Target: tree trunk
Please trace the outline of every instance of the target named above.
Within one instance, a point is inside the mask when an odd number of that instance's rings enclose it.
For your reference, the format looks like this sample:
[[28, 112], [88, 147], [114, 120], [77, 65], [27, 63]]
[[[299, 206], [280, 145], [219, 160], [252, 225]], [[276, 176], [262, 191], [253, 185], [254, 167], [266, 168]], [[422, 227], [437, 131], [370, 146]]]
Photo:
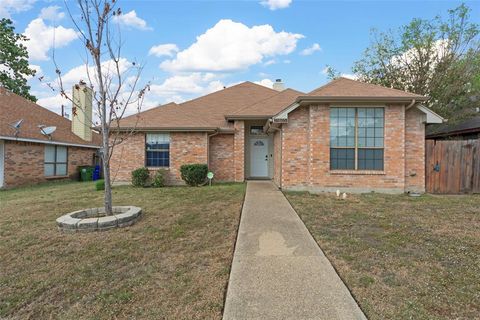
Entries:
[[105, 187], [104, 194], [104, 201], [105, 211], [106, 215], [113, 215], [112, 204], [111, 181], [110, 176], [110, 165], [109, 161], [110, 157], [109, 140], [109, 131], [107, 125], [102, 131], [102, 153], [103, 171]]

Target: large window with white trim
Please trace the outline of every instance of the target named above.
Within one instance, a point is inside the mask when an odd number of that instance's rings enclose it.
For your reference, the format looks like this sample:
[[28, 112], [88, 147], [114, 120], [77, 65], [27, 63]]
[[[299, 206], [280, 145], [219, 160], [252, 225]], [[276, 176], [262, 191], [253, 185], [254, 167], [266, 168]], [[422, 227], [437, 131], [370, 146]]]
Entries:
[[384, 170], [384, 107], [332, 107], [330, 110], [330, 169], [335, 170]]
[[67, 166], [68, 160], [67, 147], [65, 146], [49, 145], [45, 145], [44, 164], [44, 172], [45, 176], [67, 176]]
[[146, 133], [146, 167], [169, 167], [169, 155], [170, 137], [168, 133]]

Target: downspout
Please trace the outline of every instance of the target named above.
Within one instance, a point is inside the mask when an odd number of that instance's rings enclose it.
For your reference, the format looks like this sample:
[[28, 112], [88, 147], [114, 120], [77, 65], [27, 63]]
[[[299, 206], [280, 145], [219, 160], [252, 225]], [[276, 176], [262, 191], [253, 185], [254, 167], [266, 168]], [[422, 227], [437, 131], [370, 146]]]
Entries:
[[411, 103], [407, 106], [406, 105], [405, 111], [409, 110], [411, 108], [415, 105], [416, 101], [415, 99], [412, 99]]
[[210, 171], [210, 138], [214, 136], [219, 134], [219, 132], [217, 128], [214, 133], [209, 135], [207, 133], [207, 164]]
[[[405, 155], [405, 149], [406, 131], [406, 112], [415, 105], [416, 101], [415, 99], [412, 99], [411, 103], [405, 107], [404, 120], [404, 131], [405, 129], [404, 138], [404, 149], [403, 151]], [[404, 191], [406, 191], [407, 187], [407, 179], [412, 175], [407, 175], [407, 162], [408, 161], [404, 160]]]

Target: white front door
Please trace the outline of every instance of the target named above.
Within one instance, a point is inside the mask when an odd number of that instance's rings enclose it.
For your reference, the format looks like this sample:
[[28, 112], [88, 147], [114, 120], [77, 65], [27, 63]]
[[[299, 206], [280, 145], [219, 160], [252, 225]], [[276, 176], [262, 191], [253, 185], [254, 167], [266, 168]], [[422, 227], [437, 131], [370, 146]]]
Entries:
[[0, 140], [0, 188], [4, 186], [4, 157], [5, 159], [4, 152], [4, 141], [2, 140]]
[[269, 148], [268, 144], [269, 138], [254, 138], [250, 140], [250, 177], [268, 177], [268, 154]]

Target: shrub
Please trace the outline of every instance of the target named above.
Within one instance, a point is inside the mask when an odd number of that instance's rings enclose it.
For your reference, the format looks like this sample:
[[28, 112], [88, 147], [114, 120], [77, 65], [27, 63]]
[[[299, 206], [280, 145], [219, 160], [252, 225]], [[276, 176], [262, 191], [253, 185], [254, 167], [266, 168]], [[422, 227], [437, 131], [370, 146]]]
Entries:
[[154, 187], [164, 187], [165, 185], [165, 177], [166, 173], [165, 170], [159, 169], [161, 170], [156, 171], [156, 172], [153, 178], [152, 185]]
[[95, 187], [97, 191], [105, 190], [105, 182], [102, 178], [101, 180], [97, 180], [95, 183]]
[[205, 182], [207, 173], [208, 173], [208, 166], [205, 164], [185, 164], [187, 165], [182, 165], [180, 169], [181, 175], [181, 177], [188, 185], [193, 186], [197, 186]]
[[149, 177], [149, 171], [147, 168], [143, 167], [135, 170], [131, 172], [132, 178], [132, 185], [136, 187], [143, 187], [147, 186], [147, 184]]

